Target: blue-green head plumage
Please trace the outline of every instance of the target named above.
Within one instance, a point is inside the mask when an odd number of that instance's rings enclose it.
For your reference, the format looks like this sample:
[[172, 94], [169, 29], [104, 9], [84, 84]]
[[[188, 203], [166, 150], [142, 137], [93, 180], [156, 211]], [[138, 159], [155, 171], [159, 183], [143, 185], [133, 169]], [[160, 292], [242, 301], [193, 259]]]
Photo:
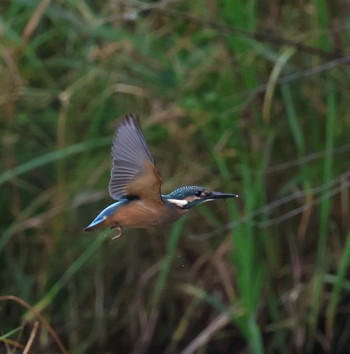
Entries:
[[189, 209], [195, 206], [205, 202], [212, 201], [216, 199], [230, 198], [239, 196], [237, 194], [233, 194], [218, 192], [211, 191], [203, 187], [199, 186], [185, 186], [177, 189], [166, 195], [162, 195], [162, 199], [170, 206], [176, 206], [182, 209]]

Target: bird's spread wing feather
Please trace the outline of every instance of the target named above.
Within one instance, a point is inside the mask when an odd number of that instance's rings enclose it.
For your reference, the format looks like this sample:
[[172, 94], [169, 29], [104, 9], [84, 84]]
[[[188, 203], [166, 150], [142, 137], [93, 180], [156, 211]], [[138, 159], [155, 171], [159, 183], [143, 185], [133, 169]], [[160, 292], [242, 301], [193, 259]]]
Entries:
[[136, 117], [132, 115], [126, 115], [121, 121], [118, 126], [113, 140], [112, 153], [112, 160], [111, 177], [109, 185], [109, 192], [112, 198], [119, 199], [126, 195], [137, 196], [141, 198], [149, 198], [161, 200], [160, 195], [160, 189], [162, 181], [154, 165], [154, 159], [149, 150], [145, 139]]

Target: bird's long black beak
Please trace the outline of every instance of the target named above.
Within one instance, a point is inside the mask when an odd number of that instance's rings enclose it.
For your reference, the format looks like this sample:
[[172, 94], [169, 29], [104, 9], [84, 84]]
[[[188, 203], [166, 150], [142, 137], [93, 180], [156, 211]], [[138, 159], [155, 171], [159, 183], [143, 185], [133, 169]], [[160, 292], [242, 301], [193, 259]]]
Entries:
[[207, 199], [217, 199], [232, 198], [236, 198], [239, 196], [236, 194], [225, 193], [219, 192], [211, 192]]

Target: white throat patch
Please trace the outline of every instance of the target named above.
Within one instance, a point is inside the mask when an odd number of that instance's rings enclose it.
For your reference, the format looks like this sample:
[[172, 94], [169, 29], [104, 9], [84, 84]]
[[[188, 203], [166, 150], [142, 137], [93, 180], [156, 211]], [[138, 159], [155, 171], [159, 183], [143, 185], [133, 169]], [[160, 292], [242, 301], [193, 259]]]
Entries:
[[188, 202], [187, 200], [177, 199], [167, 199], [168, 202], [172, 203], [181, 208], [189, 203]]

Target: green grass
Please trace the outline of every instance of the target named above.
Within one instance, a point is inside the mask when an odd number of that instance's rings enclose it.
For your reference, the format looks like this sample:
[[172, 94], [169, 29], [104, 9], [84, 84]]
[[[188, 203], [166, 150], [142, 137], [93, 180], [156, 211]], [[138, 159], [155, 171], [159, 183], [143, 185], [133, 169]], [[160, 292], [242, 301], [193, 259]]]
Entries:
[[[74, 353], [114, 352], [215, 353], [219, 352], [294, 353], [344, 352], [350, 346], [348, 306], [350, 283], [348, 268], [350, 259], [349, 208], [349, 142], [348, 91], [350, 76], [347, 66], [335, 60], [348, 51], [349, 39], [346, 29], [347, 16], [340, 3], [330, 10], [325, 1], [260, 5], [253, 1], [217, 1], [205, 3], [169, 2], [163, 9], [157, 2], [117, 5], [112, 2], [60, 2], [30, 0], [0, 5], [0, 159], [0, 348], [9, 353], [16, 347], [28, 352], [43, 353], [56, 351]], [[81, 231], [110, 200], [108, 193], [111, 141], [118, 118], [129, 111], [139, 113], [146, 137], [162, 176], [164, 193], [178, 186], [196, 184], [241, 195], [239, 199], [206, 204], [192, 211], [176, 224], [153, 230], [124, 230], [123, 237], [113, 241], [109, 230], [87, 235]], [[308, 75], [317, 66], [328, 69]]]
[[[321, 305], [321, 295], [323, 292], [323, 280], [322, 278], [329, 266], [327, 259], [326, 243], [328, 234], [330, 214], [332, 203], [331, 199], [327, 199], [320, 205], [320, 224], [319, 237], [317, 246], [315, 276], [314, 274], [311, 304], [311, 315], [310, 319], [311, 325], [310, 331], [313, 336], [316, 331], [317, 323]], [[325, 148], [326, 154], [324, 159], [323, 174], [323, 182], [326, 183], [331, 180], [333, 174], [332, 172], [334, 163], [333, 162], [333, 157], [331, 152], [334, 146], [334, 121], [336, 116], [335, 107], [335, 94], [333, 85], [331, 83], [327, 86], [329, 91], [328, 95], [326, 131], [325, 132]], [[314, 340], [310, 339], [311, 347]]]

